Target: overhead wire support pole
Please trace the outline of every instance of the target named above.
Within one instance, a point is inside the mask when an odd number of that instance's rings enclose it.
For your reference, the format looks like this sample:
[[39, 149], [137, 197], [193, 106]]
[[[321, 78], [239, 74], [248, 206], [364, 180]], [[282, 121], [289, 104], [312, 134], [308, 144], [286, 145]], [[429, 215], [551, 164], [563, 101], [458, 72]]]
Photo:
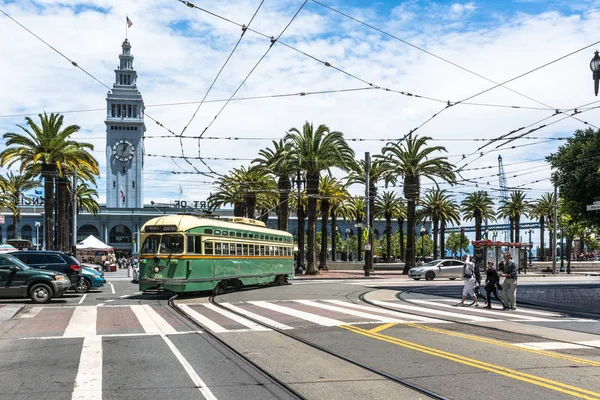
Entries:
[[370, 210], [370, 171], [371, 163], [370, 152], [365, 152], [365, 181], [366, 213], [367, 238], [365, 246], [365, 255], [364, 276], [370, 276], [370, 270], [372, 263], [373, 258], [372, 253], [373, 255], [372, 234], [372, 228], [370, 225], [370, 215], [373, 210]]
[[555, 274], [557, 273], [556, 249], [557, 239], [557, 200], [558, 202], [557, 195], [557, 186], [558, 184], [555, 176], [553, 180], [554, 186], [554, 194], [553, 217], [553, 229], [552, 236], [553, 234], [552, 249], [552, 273]]

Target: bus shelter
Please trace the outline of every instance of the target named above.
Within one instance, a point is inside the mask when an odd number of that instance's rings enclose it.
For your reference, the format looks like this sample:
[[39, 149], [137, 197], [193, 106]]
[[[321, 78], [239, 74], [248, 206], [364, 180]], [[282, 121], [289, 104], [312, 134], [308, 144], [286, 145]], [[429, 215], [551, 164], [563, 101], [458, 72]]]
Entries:
[[487, 267], [487, 261], [492, 260], [497, 269], [503, 258], [503, 254], [508, 251], [511, 255], [513, 260], [517, 266], [519, 272], [527, 273], [528, 252], [531, 251], [531, 244], [529, 243], [496, 241], [486, 240], [480, 240], [478, 241], [472, 241], [474, 251], [475, 265], [481, 269]]

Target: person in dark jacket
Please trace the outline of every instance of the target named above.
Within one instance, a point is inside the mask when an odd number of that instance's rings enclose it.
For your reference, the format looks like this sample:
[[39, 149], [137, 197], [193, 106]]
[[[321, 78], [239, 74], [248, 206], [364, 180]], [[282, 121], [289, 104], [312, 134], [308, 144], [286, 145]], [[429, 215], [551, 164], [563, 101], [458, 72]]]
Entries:
[[485, 288], [487, 296], [487, 299], [485, 308], [491, 309], [491, 295], [493, 294], [496, 300], [500, 301], [504, 309], [504, 303], [498, 295], [497, 289], [500, 284], [500, 278], [497, 271], [494, 267], [493, 261], [488, 261], [488, 267], [486, 271], [486, 275]]

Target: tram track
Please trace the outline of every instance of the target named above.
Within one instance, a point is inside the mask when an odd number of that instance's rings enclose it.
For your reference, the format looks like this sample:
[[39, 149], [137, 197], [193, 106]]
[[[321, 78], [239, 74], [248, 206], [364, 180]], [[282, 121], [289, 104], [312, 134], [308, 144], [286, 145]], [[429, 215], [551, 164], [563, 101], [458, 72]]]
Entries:
[[[453, 319], [436, 316], [426, 316], [429, 318], [435, 319], [440, 321], [449, 322], [463, 326], [471, 327], [476, 326], [479, 328], [484, 329], [490, 332], [502, 333], [506, 333], [507, 331], [495, 327], [482, 325], [474, 325], [473, 323], [462, 321], [457, 321]], [[383, 306], [375, 303], [365, 298], [366, 295], [373, 291], [369, 291], [362, 293], [358, 296], [360, 301], [373, 307], [380, 308], [400, 314], [406, 314], [418, 316], [422, 316], [422, 314], [405, 310], [401, 312], [395, 308]], [[398, 292], [395, 296], [398, 300], [408, 305], [414, 305], [413, 303], [402, 297], [403, 294], [416, 293], [422, 294], [422, 292], [418, 292], [418, 290], [409, 289], [404, 291]], [[583, 344], [577, 342], [557, 339], [551, 341], [568, 344], [575, 344], [579, 346], [583, 346], [590, 349], [600, 350], [600, 347], [591, 345]], [[532, 342], [536, 341], [536, 339], [548, 339], [542, 336], [530, 334], [521, 333], [518, 335], [525, 337], [532, 338]], [[520, 321], [512, 321], [516, 323], [523, 323]], [[541, 308], [543, 310], [547, 309]]]
[[408, 388], [436, 400], [448, 400], [448, 398], [420, 386], [414, 384], [406, 380], [379, 370], [371, 367], [365, 364], [334, 352], [324, 347], [297, 336], [253, 318], [237, 311], [224, 306], [215, 300], [215, 296], [209, 297], [209, 302], [215, 306], [249, 320], [259, 325], [276, 332], [281, 335], [301, 343], [312, 348], [332, 356], [375, 374], [393, 382]]
[[169, 307], [186, 320], [193, 325], [199, 328], [213, 339], [237, 356], [252, 368], [258, 371], [276, 386], [289, 395], [291, 399], [304, 400], [308, 400], [302, 395], [288, 385], [253, 361], [244, 355], [225, 341], [205, 327], [196, 321], [175, 304], [178, 294], [177, 294], [167, 300]]

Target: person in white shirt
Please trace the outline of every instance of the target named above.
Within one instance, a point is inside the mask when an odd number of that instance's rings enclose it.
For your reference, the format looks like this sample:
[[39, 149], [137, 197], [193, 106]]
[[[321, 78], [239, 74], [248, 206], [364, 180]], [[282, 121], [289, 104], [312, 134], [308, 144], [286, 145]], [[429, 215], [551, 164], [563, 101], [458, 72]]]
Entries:
[[463, 289], [462, 298], [460, 302], [454, 306], [466, 306], [465, 303], [468, 295], [474, 300], [475, 307], [479, 307], [478, 300], [475, 291], [475, 289], [478, 284], [475, 277], [475, 264], [471, 260], [468, 254], [463, 257], [465, 264], [463, 271]]

